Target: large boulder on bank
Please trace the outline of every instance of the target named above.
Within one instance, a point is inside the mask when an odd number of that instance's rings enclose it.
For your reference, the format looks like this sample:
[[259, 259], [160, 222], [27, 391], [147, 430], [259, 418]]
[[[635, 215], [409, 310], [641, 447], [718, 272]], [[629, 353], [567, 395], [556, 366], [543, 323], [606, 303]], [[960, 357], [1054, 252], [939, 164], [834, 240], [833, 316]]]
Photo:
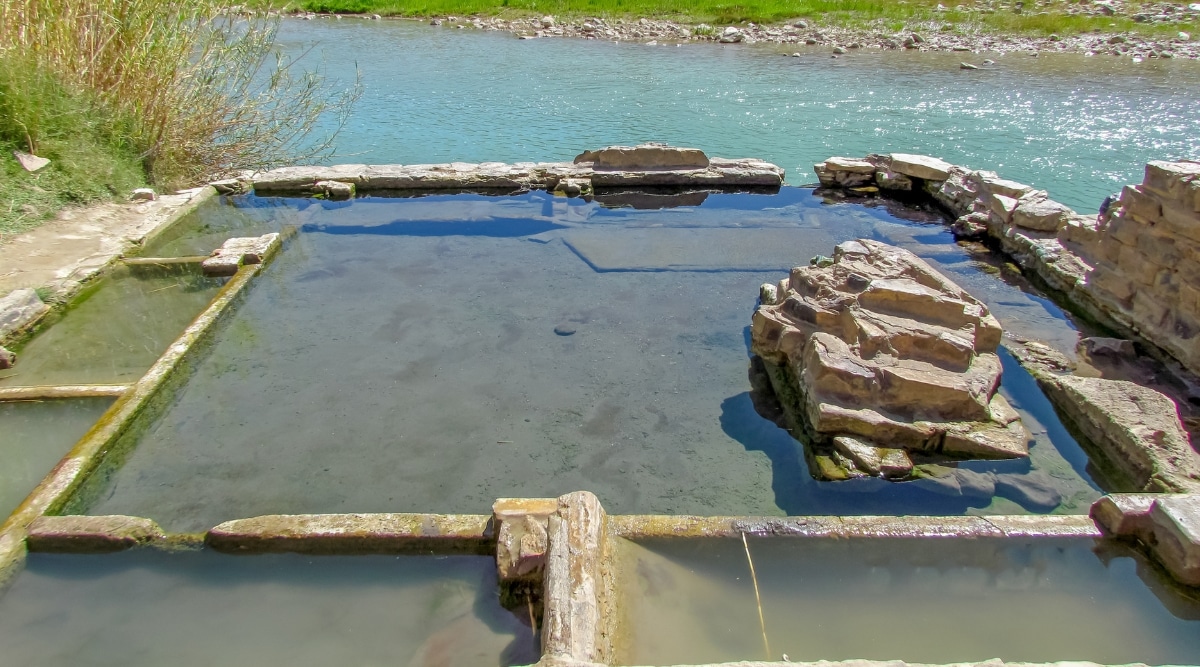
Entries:
[[[776, 285], [763, 285], [752, 328], [752, 351], [764, 360], [774, 390], [795, 428], [804, 430], [815, 445], [828, 445], [829, 457], [847, 473], [901, 477], [912, 467], [897, 458], [896, 448], [925, 459], [948, 458], [1004, 459], [1028, 456], [1028, 435], [1013, 409], [997, 391], [1002, 368], [996, 352], [1003, 331], [985, 306], [909, 251], [866, 239], [839, 244], [832, 259], [793, 269], [789, 277]], [[836, 477], [827, 464], [813, 467], [824, 477]]]

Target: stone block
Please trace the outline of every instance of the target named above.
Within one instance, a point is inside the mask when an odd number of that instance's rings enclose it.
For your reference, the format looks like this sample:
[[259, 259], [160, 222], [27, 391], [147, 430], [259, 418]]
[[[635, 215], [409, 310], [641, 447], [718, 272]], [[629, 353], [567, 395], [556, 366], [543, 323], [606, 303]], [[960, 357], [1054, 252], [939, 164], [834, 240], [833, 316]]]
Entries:
[[704, 169], [708, 168], [710, 160], [701, 149], [675, 147], [657, 143], [647, 143], [634, 146], [611, 146], [592, 151], [586, 151], [575, 158], [574, 164], [592, 163], [595, 170], [649, 170]]
[[549, 547], [544, 580], [542, 638], [543, 655], [548, 659], [573, 661], [577, 663], [607, 663], [612, 657], [612, 628], [608, 625], [615, 619], [609, 607], [611, 581], [605, 576], [606, 538], [606, 515], [597, 498], [589, 492], [577, 492], [560, 497], [558, 511], [549, 518]]
[[1138, 237], [1136, 246], [1149, 260], [1162, 267], [1174, 267], [1182, 258], [1182, 254], [1187, 250], [1178, 245], [1173, 237], [1162, 233], [1159, 225], [1148, 229]]
[[1155, 500], [1163, 496], [1156, 494], [1116, 493], [1104, 496], [1095, 502], [1089, 510], [1089, 514], [1105, 534], [1118, 537], [1144, 538], [1149, 535], [1151, 527], [1150, 514]]
[[841, 436], [833, 439], [835, 449], [851, 460], [858, 469], [872, 476], [891, 477], [905, 477], [912, 473], [913, 463], [906, 452], [902, 449], [878, 447], [849, 436]]
[[1120, 250], [1117, 263], [1123, 275], [1137, 283], [1143, 285], [1151, 286], [1155, 284], [1157, 275], [1162, 267], [1151, 259], [1148, 255], [1131, 246], [1123, 245]]
[[261, 263], [281, 245], [279, 233], [271, 233], [260, 237], [237, 237], [229, 239], [207, 259], [200, 265], [207, 276], [233, 276], [241, 266]]
[[540, 583], [544, 569], [548, 542], [548, 519], [558, 511], [558, 500], [552, 499], [498, 499], [492, 507], [496, 526], [497, 542], [497, 565], [500, 582], [528, 581]]
[[874, 174], [876, 168], [874, 164], [866, 160], [843, 157], [831, 157], [825, 160], [824, 165], [826, 170], [865, 174]]
[[1013, 212], [1012, 223], [1022, 228], [1038, 231], [1055, 232], [1064, 224], [1070, 215], [1074, 215], [1074, 211], [1062, 204], [1053, 200], [1034, 197], [1028, 197], [1021, 200]]
[[993, 193], [986, 198], [990, 211], [998, 216], [1006, 224], [1011, 224], [1013, 213], [1019, 204], [1018, 200], [1002, 194]]
[[892, 171], [909, 176], [926, 180], [937, 181], [945, 181], [949, 176], [952, 165], [942, 160], [928, 156], [897, 153], [892, 153], [890, 157]]
[[1120, 471], [1135, 488], [1147, 492], [1200, 492], [1200, 455], [1192, 447], [1180, 421], [1176, 404], [1168, 397], [1152, 389], [1126, 381], [1070, 376], [1042, 375], [1037, 381], [1059, 411], [1102, 453], [1105, 460]]
[[993, 175], [986, 175], [979, 179], [984, 189], [992, 194], [998, 194], [1015, 199], [1020, 199], [1034, 190], [1033, 187], [1009, 180], [1006, 180]]
[[103, 553], [120, 551], [140, 546], [150, 545], [165, 539], [165, 533], [154, 521], [145, 518], [115, 515], [103, 516], [43, 516], [34, 520], [28, 529], [27, 544], [30, 551], [72, 553]]
[[1134, 296], [1136, 289], [1133, 282], [1113, 269], [1098, 266], [1090, 276], [1088, 285], [1110, 295], [1119, 302], [1126, 303]]
[[16, 354], [0, 345], [0, 370], [4, 370], [12, 368], [15, 364], [17, 358]]
[[1162, 215], [1162, 206], [1158, 198], [1144, 191], [1141, 186], [1128, 185], [1122, 190], [1121, 201], [1122, 207], [1126, 212], [1151, 223], [1159, 220]]
[[1200, 162], [1186, 161], [1175, 162], [1159, 161], [1154, 161], [1146, 164], [1143, 186], [1161, 196], [1182, 202], [1186, 201], [1190, 191], [1190, 184], [1200, 179]]
[[1146, 290], [1139, 290], [1133, 295], [1132, 304], [1132, 314], [1140, 329], [1144, 331], [1149, 328], [1153, 334], [1164, 327], [1170, 310], [1169, 306]]
[[355, 187], [354, 183], [331, 180], [321, 180], [314, 183], [314, 190], [318, 193], [332, 200], [342, 200], [352, 198], [355, 193]]
[[1164, 496], [1156, 500], [1150, 514], [1155, 543], [1152, 548], [1156, 557], [1177, 580], [1190, 586], [1200, 586], [1200, 494]]
[[1146, 226], [1130, 218], [1122, 216], [1113, 216], [1104, 229], [1104, 235], [1108, 238], [1115, 240], [1124, 245], [1136, 246], [1139, 237], [1145, 231]]
[[26, 288], [12, 291], [4, 297], [0, 297], [0, 341], [10, 335], [26, 328], [36, 322], [50, 308], [40, 299], [35, 290]]
[[1200, 214], [1181, 204], [1173, 202], [1164, 202], [1161, 207], [1162, 215], [1161, 224], [1173, 234], [1185, 238], [1190, 241], [1200, 243]]
[[886, 171], [875, 171], [875, 182], [881, 189], [903, 191], [911, 191], [913, 186], [912, 180], [903, 174], [888, 170]]

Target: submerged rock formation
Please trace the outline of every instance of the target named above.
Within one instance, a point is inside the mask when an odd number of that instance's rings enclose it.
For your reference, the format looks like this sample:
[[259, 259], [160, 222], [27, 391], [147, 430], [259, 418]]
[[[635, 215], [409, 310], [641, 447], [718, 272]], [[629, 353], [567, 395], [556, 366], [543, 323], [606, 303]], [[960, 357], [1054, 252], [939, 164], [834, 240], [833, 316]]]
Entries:
[[797, 267], [779, 285], [763, 284], [752, 328], [752, 351], [764, 360], [774, 390], [795, 430], [804, 430], [816, 446], [814, 475], [832, 480], [867, 474], [899, 479], [911, 475], [914, 455], [921, 459], [952, 458], [1006, 459], [1028, 456], [1028, 436], [1013, 408], [997, 392], [1002, 368], [996, 352], [1002, 333], [999, 323], [980, 302], [906, 250], [868, 239], [839, 244], [832, 259], [820, 258], [813, 266]]

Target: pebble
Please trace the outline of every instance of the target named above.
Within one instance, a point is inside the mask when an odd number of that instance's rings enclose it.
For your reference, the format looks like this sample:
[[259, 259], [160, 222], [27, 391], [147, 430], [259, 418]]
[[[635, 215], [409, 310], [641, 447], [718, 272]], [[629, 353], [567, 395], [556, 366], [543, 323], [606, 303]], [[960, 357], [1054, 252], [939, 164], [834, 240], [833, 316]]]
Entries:
[[561, 336], [570, 336], [576, 333], [577, 329], [574, 325], [567, 323], [561, 323], [554, 328], [554, 334]]

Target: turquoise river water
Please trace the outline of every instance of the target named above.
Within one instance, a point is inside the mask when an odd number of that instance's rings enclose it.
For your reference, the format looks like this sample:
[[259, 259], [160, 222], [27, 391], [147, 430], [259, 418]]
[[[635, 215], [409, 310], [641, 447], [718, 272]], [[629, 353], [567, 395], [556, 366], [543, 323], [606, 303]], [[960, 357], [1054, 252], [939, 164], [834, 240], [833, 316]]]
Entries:
[[1095, 211], [1104, 197], [1128, 182], [1139, 182], [1145, 161], [1200, 156], [1200, 62], [1164, 60], [1136, 63], [1107, 56], [1008, 54], [984, 70], [959, 70], [960, 60], [982, 61], [988, 54], [934, 54], [863, 51], [832, 59], [826, 49], [794, 46], [689, 44], [676, 46], [559, 39], [517, 40], [510, 33], [434, 28], [413, 21], [285, 21], [280, 37], [283, 50], [323, 64], [329, 77], [349, 82], [358, 67], [366, 90], [339, 139], [336, 162], [401, 163], [568, 160], [586, 148], [651, 140], [700, 147], [713, 156], [765, 158], [787, 169], [790, 184], [814, 183], [812, 164], [830, 156], [892, 151], [923, 153], [1032, 184], [1082, 212]]

